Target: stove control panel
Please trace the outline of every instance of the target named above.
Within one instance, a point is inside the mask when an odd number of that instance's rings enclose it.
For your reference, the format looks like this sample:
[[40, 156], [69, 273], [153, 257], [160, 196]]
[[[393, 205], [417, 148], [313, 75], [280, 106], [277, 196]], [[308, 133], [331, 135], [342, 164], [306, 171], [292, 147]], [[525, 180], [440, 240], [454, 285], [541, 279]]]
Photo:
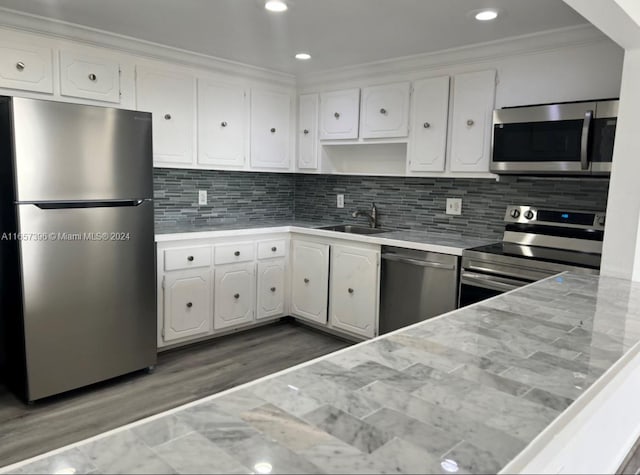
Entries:
[[504, 221], [508, 224], [512, 223], [521, 224], [526, 224], [542, 226], [549, 226], [584, 229], [604, 230], [605, 222], [605, 212], [538, 208], [537, 207], [512, 205], [507, 207]]

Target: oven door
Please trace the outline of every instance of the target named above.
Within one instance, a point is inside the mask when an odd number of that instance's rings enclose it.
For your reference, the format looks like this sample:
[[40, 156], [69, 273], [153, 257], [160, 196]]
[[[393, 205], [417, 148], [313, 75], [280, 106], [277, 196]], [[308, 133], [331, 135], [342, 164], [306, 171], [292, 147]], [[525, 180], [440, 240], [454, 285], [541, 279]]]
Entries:
[[525, 285], [532, 283], [534, 280], [517, 279], [512, 277], [497, 276], [497, 275], [472, 272], [463, 269], [461, 272], [460, 282], [459, 303], [459, 307], [462, 307], [485, 300], [511, 290], [514, 290]]
[[591, 164], [589, 158], [589, 140], [597, 103], [565, 104], [494, 110], [491, 171], [500, 174], [558, 174], [587, 175], [591, 174]]

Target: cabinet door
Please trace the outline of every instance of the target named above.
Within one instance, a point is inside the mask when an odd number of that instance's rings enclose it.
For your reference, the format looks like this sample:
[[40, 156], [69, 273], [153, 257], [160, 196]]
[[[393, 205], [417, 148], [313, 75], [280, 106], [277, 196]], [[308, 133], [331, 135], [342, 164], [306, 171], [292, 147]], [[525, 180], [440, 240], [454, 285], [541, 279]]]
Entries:
[[117, 62], [68, 51], [60, 51], [60, 81], [61, 95], [116, 103], [120, 103], [120, 68]]
[[327, 320], [328, 287], [329, 269], [329, 245], [299, 240], [292, 240], [292, 256], [291, 313], [295, 316], [310, 320], [319, 323], [326, 324]]
[[364, 88], [362, 92], [362, 100], [360, 126], [360, 138], [379, 138], [402, 137], [408, 136], [409, 109], [410, 95], [410, 82], [398, 83]]
[[214, 329], [218, 330], [251, 322], [254, 316], [254, 310], [255, 266], [253, 262], [248, 264], [240, 264], [217, 266], [214, 271], [215, 276], [214, 323]]
[[490, 161], [490, 148], [492, 129], [492, 116], [495, 100], [495, 70], [456, 75], [454, 79], [451, 156], [451, 171], [470, 172], [488, 172]]
[[282, 258], [273, 260], [258, 262], [257, 289], [257, 319], [282, 315], [284, 311], [285, 281], [285, 262]]
[[358, 137], [360, 90], [357, 88], [353, 89], [324, 93], [320, 95], [320, 139], [326, 140], [335, 139], [354, 139]]
[[26, 44], [14, 44], [3, 41], [0, 47], [0, 87], [53, 94], [52, 49]]
[[317, 155], [318, 141], [318, 106], [319, 96], [316, 94], [308, 94], [299, 96], [298, 139], [298, 169], [317, 169], [318, 163]]
[[290, 116], [291, 98], [289, 94], [277, 92], [258, 90], [253, 90], [251, 96], [251, 166], [256, 168], [287, 169], [290, 165]]
[[193, 164], [194, 129], [195, 109], [195, 78], [167, 71], [152, 70], [145, 67], [138, 67], [136, 85], [138, 110], [152, 112], [154, 165], [160, 166], [173, 164], [182, 165], [188, 165]]
[[211, 307], [211, 297], [210, 270], [166, 274], [164, 278], [164, 316], [163, 337], [164, 341], [168, 342], [180, 339], [202, 335], [211, 331], [212, 316]]
[[332, 248], [331, 269], [331, 286], [330, 290], [331, 300], [330, 307], [331, 311], [330, 323], [333, 327], [366, 337], [371, 337], [375, 336], [378, 313], [379, 265], [380, 254], [376, 251], [335, 244]]
[[242, 167], [245, 161], [246, 121], [246, 90], [242, 87], [222, 84], [200, 79], [198, 83], [198, 162], [207, 165]]
[[445, 171], [445, 163], [448, 115], [449, 107], [449, 76], [421, 80], [414, 82], [411, 109], [411, 125], [412, 135], [409, 145], [408, 155], [410, 171]]

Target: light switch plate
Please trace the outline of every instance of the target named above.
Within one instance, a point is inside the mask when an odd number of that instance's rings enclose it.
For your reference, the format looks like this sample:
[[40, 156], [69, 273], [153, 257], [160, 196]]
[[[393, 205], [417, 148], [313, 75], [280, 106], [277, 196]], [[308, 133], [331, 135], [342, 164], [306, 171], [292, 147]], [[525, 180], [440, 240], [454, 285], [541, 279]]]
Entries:
[[451, 215], [461, 215], [462, 207], [462, 199], [458, 198], [447, 198], [446, 203], [446, 214]]
[[344, 194], [338, 194], [337, 197], [337, 208], [344, 208]]
[[205, 190], [199, 190], [198, 193], [198, 204], [201, 205], [206, 205], [207, 203], [207, 191]]

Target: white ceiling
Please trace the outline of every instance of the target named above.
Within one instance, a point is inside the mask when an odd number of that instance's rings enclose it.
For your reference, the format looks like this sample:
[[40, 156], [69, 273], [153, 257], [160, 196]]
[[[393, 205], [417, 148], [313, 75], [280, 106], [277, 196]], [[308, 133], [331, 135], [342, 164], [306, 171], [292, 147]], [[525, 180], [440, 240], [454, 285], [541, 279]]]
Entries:
[[[289, 10], [281, 14], [268, 13], [264, 8], [264, 0], [0, 0], [0, 6], [210, 55], [286, 72], [306, 74], [328, 69], [445, 49], [586, 23], [585, 19], [560, 0], [288, 0]], [[478, 22], [469, 16], [469, 12], [484, 7], [498, 7], [504, 13], [494, 22]], [[297, 51], [309, 51], [313, 56], [312, 60], [303, 63], [292, 58]]]

